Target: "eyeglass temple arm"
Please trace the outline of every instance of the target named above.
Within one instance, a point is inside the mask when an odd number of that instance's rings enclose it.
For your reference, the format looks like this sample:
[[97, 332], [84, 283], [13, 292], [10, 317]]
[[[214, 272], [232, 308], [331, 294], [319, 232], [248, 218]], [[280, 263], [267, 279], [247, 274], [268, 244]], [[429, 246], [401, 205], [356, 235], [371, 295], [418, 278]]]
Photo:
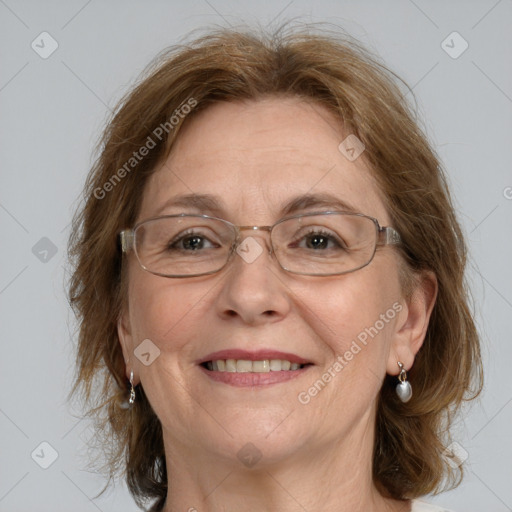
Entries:
[[394, 228], [390, 227], [380, 227], [379, 234], [379, 245], [397, 245], [401, 243], [401, 239], [400, 235]]
[[122, 252], [126, 253], [133, 248], [134, 235], [134, 231], [132, 230], [123, 230], [124, 231], [121, 231], [119, 237], [120, 235], [121, 246]]

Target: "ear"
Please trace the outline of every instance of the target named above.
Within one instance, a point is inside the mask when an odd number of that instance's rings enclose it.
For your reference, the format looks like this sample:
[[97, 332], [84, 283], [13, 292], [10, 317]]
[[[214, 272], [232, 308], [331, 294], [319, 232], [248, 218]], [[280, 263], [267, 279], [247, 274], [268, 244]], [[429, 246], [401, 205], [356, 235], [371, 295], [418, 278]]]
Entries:
[[399, 372], [398, 361], [402, 362], [407, 372], [413, 365], [415, 356], [423, 344], [426, 334], [430, 318], [435, 302], [437, 296], [438, 288], [437, 278], [433, 272], [427, 271], [417, 278], [417, 283], [409, 296], [406, 300], [396, 325], [396, 331], [390, 349], [387, 367], [388, 374], [397, 376]]
[[133, 339], [131, 326], [129, 316], [128, 308], [125, 308], [118, 318], [117, 327], [118, 336], [121, 346], [125, 363], [125, 367], [126, 377], [129, 378], [130, 376], [130, 371], [134, 368], [130, 368], [131, 364], [131, 356], [133, 353]]

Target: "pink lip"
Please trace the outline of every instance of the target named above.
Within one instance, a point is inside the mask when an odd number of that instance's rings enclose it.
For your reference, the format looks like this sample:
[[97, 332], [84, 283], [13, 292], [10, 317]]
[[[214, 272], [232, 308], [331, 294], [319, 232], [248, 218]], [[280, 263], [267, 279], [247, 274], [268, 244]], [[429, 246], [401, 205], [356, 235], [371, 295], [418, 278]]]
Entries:
[[201, 364], [209, 361], [233, 359], [238, 360], [249, 360], [253, 361], [262, 360], [268, 360], [277, 359], [290, 361], [291, 363], [306, 364], [311, 362], [295, 354], [272, 350], [263, 349], [255, 351], [249, 351], [241, 349], [229, 349], [212, 353], [199, 360], [196, 364]]

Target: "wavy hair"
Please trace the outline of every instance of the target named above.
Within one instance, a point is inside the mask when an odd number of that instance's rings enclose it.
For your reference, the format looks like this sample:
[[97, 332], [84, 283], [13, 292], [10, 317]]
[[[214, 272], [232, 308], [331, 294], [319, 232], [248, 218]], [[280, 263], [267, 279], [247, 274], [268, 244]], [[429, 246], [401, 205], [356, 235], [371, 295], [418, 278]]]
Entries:
[[[90, 413], [97, 421], [97, 431], [107, 461], [103, 468], [112, 479], [119, 471], [125, 475], [130, 490], [139, 506], [154, 501], [153, 510], [162, 510], [167, 494], [167, 475], [161, 425], [139, 384], [136, 401], [132, 408], [124, 408], [128, 386], [125, 376], [125, 365], [117, 332], [117, 321], [127, 301], [127, 278], [117, 235], [121, 229], [133, 226], [138, 213], [146, 181], [160, 161], [167, 156], [183, 125], [212, 103], [253, 100], [268, 96], [298, 96], [325, 106], [337, 116], [346, 133], [353, 133], [365, 144], [364, 156], [378, 183], [393, 225], [401, 234], [403, 241], [402, 255], [407, 275], [414, 276], [430, 270], [437, 276], [439, 290], [425, 340], [408, 375], [417, 391], [406, 405], [397, 400], [393, 390], [395, 379], [387, 376], [380, 391], [377, 414], [372, 476], [381, 494], [397, 499], [414, 498], [460, 483], [462, 468], [454, 469], [445, 463], [442, 454], [447, 442], [451, 420], [463, 402], [477, 395], [483, 386], [479, 339], [469, 306], [469, 293], [465, 282], [466, 246], [456, 217], [441, 163], [427, 140], [414, 111], [404, 97], [410, 92], [379, 60], [350, 37], [310, 26], [297, 28], [284, 27], [274, 32], [228, 29], [216, 30], [160, 54], [115, 109], [100, 140], [99, 154], [86, 180], [82, 205], [75, 214], [69, 244], [69, 256], [73, 269], [69, 285], [69, 299], [78, 319], [77, 375], [73, 391], [84, 399]], [[185, 117], [177, 115], [191, 99], [197, 103]], [[138, 150], [147, 144], [150, 136], [155, 144], [143, 157]], [[160, 139], [154, 135], [156, 127], [168, 127], [162, 131]], [[173, 116], [179, 122], [168, 125]]]

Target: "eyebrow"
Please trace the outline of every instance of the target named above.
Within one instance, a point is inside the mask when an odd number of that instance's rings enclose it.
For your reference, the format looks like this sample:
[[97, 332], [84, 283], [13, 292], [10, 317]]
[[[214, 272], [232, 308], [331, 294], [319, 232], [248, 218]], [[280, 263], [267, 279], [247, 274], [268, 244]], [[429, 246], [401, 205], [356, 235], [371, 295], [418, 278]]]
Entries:
[[[326, 192], [314, 194], [304, 194], [293, 197], [286, 202], [281, 209], [280, 215], [285, 216], [308, 210], [319, 208], [328, 208], [334, 210], [355, 213], [359, 211], [347, 202], [332, 194]], [[164, 214], [164, 211], [170, 208], [183, 208], [189, 210], [193, 210], [210, 215], [222, 217], [226, 211], [225, 204], [219, 197], [209, 194], [199, 194], [193, 193], [173, 197], [164, 203], [156, 212], [156, 216]]]

